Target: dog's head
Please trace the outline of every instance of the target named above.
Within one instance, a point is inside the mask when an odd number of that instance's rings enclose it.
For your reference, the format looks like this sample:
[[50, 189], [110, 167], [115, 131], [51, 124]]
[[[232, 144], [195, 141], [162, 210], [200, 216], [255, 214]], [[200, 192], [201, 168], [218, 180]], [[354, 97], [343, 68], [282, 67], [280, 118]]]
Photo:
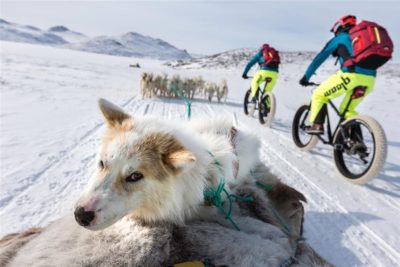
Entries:
[[86, 191], [76, 204], [75, 217], [79, 224], [91, 230], [104, 229], [123, 217], [130, 214], [145, 220], [152, 221], [163, 218], [167, 212], [174, 208], [172, 201], [176, 177], [194, 166], [196, 159], [193, 153], [185, 148], [171, 133], [161, 127], [157, 127], [157, 122], [137, 119], [132, 117], [116, 106], [106, 100], [100, 99], [99, 104], [107, 125], [107, 129], [101, 143], [96, 162], [96, 171], [90, 180]]

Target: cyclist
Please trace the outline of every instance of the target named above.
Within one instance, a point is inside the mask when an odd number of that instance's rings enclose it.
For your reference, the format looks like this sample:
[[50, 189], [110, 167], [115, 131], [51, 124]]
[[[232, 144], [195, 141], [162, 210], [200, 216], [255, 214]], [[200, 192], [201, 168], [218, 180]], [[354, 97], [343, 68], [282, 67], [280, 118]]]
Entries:
[[352, 41], [349, 34], [349, 30], [353, 28], [356, 24], [356, 17], [352, 15], [346, 15], [336, 21], [331, 30], [335, 36], [329, 41], [318, 55], [314, 59], [299, 82], [302, 86], [307, 86], [311, 77], [321, 64], [331, 55], [338, 57], [341, 67], [339, 71], [330, 77], [319, 86], [317, 88], [312, 95], [310, 121], [313, 124], [305, 131], [311, 134], [322, 134], [324, 131], [323, 127], [326, 111], [326, 103], [331, 99], [338, 97], [346, 92], [345, 97], [340, 106], [340, 112], [343, 112], [353, 93], [353, 89], [357, 87], [356, 94], [357, 98], [353, 99], [345, 115], [346, 119], [357, 114], [355, 110], [357, 106], [372, 90], [375, 82], [376, 70], [372, 69], [363, 68], [359, 66], [355, 65], [347, 67], [342, 64], [353, 56], [353, 52]]
[[[259, 69], [255, 75], [251, 83], [251, 96], [252, 98], [251, 103], [253, 107], [255, 107], [257, 94], [257, 91], [261, 83], [262, 83], [268, 78], [272, 79], [265, 85], [264, 92], [271, 92], [275, 85], [278, 77], [278, 73], [280, 61], [279, 52], [267, 44], [263, 44], [257, 53], [251, 59], [246, 66], [242, 75], [242, 79], [246, 79], [250, 78], [247, 75], [248, 71], [257, 63], [259, 64]], [[267, 106], [270, 104], [266, 102]]]

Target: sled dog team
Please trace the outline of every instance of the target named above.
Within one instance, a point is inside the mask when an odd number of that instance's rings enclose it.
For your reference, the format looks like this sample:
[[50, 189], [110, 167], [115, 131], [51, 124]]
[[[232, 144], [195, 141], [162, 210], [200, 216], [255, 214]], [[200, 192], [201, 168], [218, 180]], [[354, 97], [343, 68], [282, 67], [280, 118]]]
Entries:
[[215, 95], [219, 104], [222, 101], [226, 102], [228, 91], [227, 81], [224, 78], [219, 84], [209, 81], [205, 81], [202, 76], [198, 76], [191, 78], [183, 78], [176, 74], [169, 78], [167, 74], [155, 75], [153, 73], [143, 72], [140, 79], [140, 88], [142, 99], [146, 98], [150, 98], [155, 96], [172, 98], [184, 96], [189, 99], [193, 99], [197, 95], [203, 95], [210, 103]]

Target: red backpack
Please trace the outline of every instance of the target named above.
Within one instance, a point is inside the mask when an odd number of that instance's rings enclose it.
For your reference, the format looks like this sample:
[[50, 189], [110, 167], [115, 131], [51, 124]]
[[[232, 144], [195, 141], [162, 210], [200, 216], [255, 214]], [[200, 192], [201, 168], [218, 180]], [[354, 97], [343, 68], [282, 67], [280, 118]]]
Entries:
[[263, 57], [265, 61], [261, 66], [267, 66], [274, 67], [278, 67], [280, 63], [280, 59], [279, 52], [272, 47], [271, 48], [268, 44], [264, 44], [261, 49]]
[[353, 52], [353, 56], [351, 59], [344, 61], [344, 66], [349, 66], [356, 65], [365, 68], [375, 70], [386, 63], [392, 57], [393, 49], [393, 43], [385, 28], [373, 22], [363, 21], [362, 22], [353, 27], [349, 32], [352, 42]]

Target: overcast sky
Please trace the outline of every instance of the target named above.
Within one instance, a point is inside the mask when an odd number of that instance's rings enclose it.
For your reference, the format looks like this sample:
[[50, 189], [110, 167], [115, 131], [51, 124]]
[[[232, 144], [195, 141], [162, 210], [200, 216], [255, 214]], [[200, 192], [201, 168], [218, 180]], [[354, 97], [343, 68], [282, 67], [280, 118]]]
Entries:
[[0, 17], [13, 22], [32, 25], [41, 28], [46, 28], [56, 25], [62, 25], [90, 36], [105, 35], [118, 35], [131, 31], [163, 39], [179, 48], [186, 49], [192, 53], [208, 54], [241, 47], [257, 47], [264, 42], [268, 42], [280, 50], [320, 50], [326, 42], [332, 35], [329, 30], [338, 17], [348, 13], [355, 14], [358, 18], [376, 21], [387, 28], [395, 42], [396, 54], [400, 51], [400, 0], [384, 1], [353, 1], [349, 0], [331, 1], [322, 0], [312, 1], [209, 1], [74, 1], [65, 2], [61, 1], [1, 1]]

